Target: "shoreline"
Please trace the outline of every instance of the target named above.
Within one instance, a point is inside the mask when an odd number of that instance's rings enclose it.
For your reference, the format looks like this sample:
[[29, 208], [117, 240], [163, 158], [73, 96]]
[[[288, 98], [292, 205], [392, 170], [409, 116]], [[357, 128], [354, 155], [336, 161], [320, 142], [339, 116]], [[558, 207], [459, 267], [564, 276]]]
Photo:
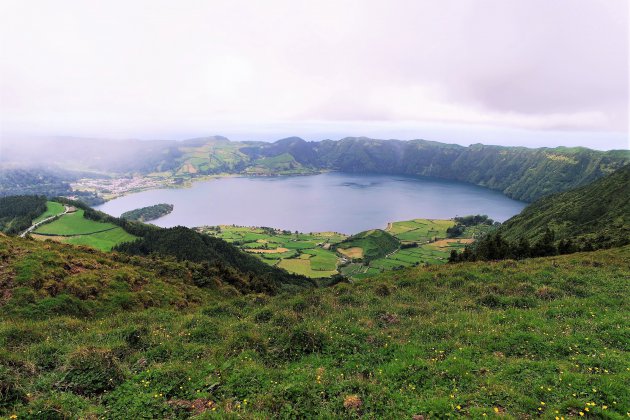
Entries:
[[[109, 201], [136, 193], [152, 190], [165, 189], [183, 189], [192, 187], [194, 183], [198, 182], [223, 179], [226, 178], [261, 178], [284, 177], [307, 176], [319, 175], [325, 173], [335, 172], [336, 171], [325, 170], [309, 173], [281, 174], [256, 174], [228, 173], [212, 174], [196, 176], [184, 179], [177, 183], [178, 178], [170, 177], [166, 177], [162, 179], [155, 179], [156, 183], [149, 185], [136, 187], [125, 190], [118, 193], [103, 193], [102, 189], [108, 189], [104, 187], [99, 191], [97, 187], [89, 187], [81, 186], [81, 182], [93, 185], [97, 183], [98, 179], [87, 178], [81, 179], [71, 185], [73, 191], [90, 192], [96, 193], [98, 197], [104, 200], [103, 204]], [[116, 181], [158, 178], [150, 175], [141, 176], [137, 175], [129, 177], [117, 177], [106, 179], [99, 179], [102, 181]]]

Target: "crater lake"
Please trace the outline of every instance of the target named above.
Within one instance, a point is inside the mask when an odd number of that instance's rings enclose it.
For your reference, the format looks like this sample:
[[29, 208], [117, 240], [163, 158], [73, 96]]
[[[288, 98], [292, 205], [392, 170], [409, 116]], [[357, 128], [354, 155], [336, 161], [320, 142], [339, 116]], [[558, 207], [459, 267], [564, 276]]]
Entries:
[[228, 177], [194, 182], [191, 187], [156, 189], [131, 194], [114, 199], [95, 208], [113, 216], [120, 216], [123, 212], [160, 203], [167, 203], [175, 205], [172, 213], [151, 222], [161, 227], [219, 225], [265, 226], [303, 232], [334, 231], [349, 234], [375, 228], [385, 228], [388, 222], [418, 218], [443, 219], [472, 214], [485, 214], [497, 221], [504, 221], [522, 210], [527, 204], [511, 199], [496, 191], [464, 183], [427, 178], [389, 175], [364, 175], [333, 172], [307, 176], [261, 177]]

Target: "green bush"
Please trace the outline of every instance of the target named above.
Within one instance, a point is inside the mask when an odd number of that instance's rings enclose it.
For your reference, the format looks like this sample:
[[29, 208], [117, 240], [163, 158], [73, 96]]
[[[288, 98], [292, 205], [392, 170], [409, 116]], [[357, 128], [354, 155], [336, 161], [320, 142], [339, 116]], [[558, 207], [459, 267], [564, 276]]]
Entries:
[[288, 333], [284, 339], [284, 348], [282, 349], [285, 357], [289, 359], [296, 359], [309, 354], [322, 352], [326, 342], [326, 338], [325, 334], [305, 324], [302, 324], [295, 327]]
[[69, 389], [76, 393], [86, 395], [96, 395], [112, 389], [120, 383], [124, 378], [124, 374], [119, 363], [110, 350], [106, 349], [87, 347], [89, 348], [79, 348], [69, 355], [66, 363], [63, 368], [64, 372], [64, 376], [59, 385], [63, 389]]
[[0, 408], [9, 407], [26, 399], [25, 393], [20, 386], [17, 380], [16, 372], [12, 371], [1, 365], [0, 366]]

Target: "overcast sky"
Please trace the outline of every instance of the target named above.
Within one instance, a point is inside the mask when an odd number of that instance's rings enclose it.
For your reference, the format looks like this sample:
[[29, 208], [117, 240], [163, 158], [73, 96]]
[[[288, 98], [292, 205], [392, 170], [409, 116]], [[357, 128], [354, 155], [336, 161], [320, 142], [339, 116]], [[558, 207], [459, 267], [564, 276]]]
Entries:
[[289, 134], [315, 139], [362, 135], [384, 138], [427, 138], [466, 144], [476, 142], [530, 145], [580, 144], [598, 148], [628, 148], [628, 0], [357, 0], [267, 1], [158, 0], [56, 1], [0, 0], [0, 117], [2, 136], [29, 135], [71, 135], [101, 137], [176, 138], [221, 134], [237, 139], [275, 139]]

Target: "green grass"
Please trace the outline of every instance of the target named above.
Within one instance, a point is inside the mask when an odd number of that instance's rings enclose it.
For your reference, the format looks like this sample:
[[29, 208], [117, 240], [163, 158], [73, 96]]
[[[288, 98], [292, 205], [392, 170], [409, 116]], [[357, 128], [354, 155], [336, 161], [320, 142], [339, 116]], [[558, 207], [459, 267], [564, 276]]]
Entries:
[[209, 288], [198, 288], [191, 281], [196, 265], [140, 258], [125, 261], [112, 255], [88, 252], [63, 245], [0, 237], [1, 277], [8, 293], [0, 313], [0, 417], [40, 418], [186, 418], [192, 415], [191, 403], [202, 401], [199, 418], [406, 418], [421, 414], [426, 418], [466, 417], [479, 418], [580, 418], [625, 418], [630, 410], [630, 356], [628, 319], [630, 315], [629, 247], [541, 259], [423, 267], [384, 273], [355, 283], [272, 297], [261, 295], [240, 295], [220, 280]]
[[81, 236], [76, 236], [62, 239], [62, 242], [75, 245], [82, 245], [92, 247], [104, 251], [110, 251], [115, 246], [121, 243], [134, 241], [137, 237], [128, 233], [119, 227], [114, 228], [114, 229], [102, 232]]
[[446, 238], [446, 229], [456, 224], [451, 220], [417, 219], [408, 221], [396, 222], [391, 223], [387, 230], [391, 234], [400, 240], [406, 242], [418, 242], [420, 243], [429, 241], [437, 237], [442, 238]]
[[304, 253], [312, 255], [310, 259], [310, 265], [312, 270], [319, 271], [325, 271], [334, 272], [336, 271], [338, 258], [335, 254], [329, 251], [318, 248], [304, 250]]
[[363, 249], [363, 260], [368, 261], [379, 258], [387, 254], [392, 252], [398, 248], [399, 244], [398, 240], [394, 238], [391, 234], [379, 229], [374, 229], [357, 234], [339, 243], [336, 247], [340, 249], [359, 248]]
[[49, 217], [63, 213], [65, 209], [61, 203], [50, 201], [46, 201], [46, 211], [35, 219], [33, 221], [34, 224], [39, 222]]
[[[277, 266], [286, 270], [293, 273], [300, 274], [313, 278], [318, 278], [329, 277], [337, 273], [336, 269], [331, 270], [329, 271], [317, 270], [312, 267], [311, 264], [310, 258], [294, 258], [290, 259], [281, 259]], [[303, 257], [306, 256], [308, 257], [308, 255], [303, 255]]]
[[[252, 253], [270, 265], [276, 265], [291, 272], [317, 278], [322, 277], [323, 272], [329, 275], [337, 273], [337, 266], [346, 256], [336, 251], [335, 247], [345, 249], [355, 247], [362, 248], [369, 266], [364, 268], [359, 265], [341, 269], [341, 273], [354, 279], [360, 279], [386, 271], [423, 264], [443, 264], [447, 262], [451, 249], [462, 249], [464, 245], [453, 243], [443, 249], [433, 245], [433, 240], [446, 238], [446, 229], [454, 225], [452, 220], [415, 219], [391, 223], [386, 231], [377, 229], [364, 232], [349, 237], [334, 232], [306, 233], [284, 232], [277, 230], [252, 227], [228, 226], [198, 228], [203, 232], [221, 238], [238, 246], [243, 250], [288, 248], [288, 252], [269, 254]], [[478, 227], [474, 226], [467, 229], [462, 237], [470, 238], [480, 233]], [[399, 245], [398, 240], [404, 243], [416, 243], [420, 245], [415, 248], [397, 249]], [[300, 257], [300, 253], [313, 255], [308, 261], [289, 261]], [[332, 246], [324, 250], [323, 245]]]
[[35, 233], [59, 235], [70, 235], [87, 234], [114, 228], [117, 226], [110, 223], [104, 223], [84, 218], [84, 211], [80, 209], [73, 213], [69, 213], [50, 223], [45, 224], [36, 229]]
[[104, 251], [108, 251], [118, 244], [135, 240], [135, 236], [128, 233], [121, 228], [113, 224], [95, 221], [84, 218], [84, 211], [80, 209], [75, 212], [66, 214], [54, 221], [43, 225], [34, 231], [35, 234], [47, 234], [40, 239], [52, 239], [69, 244], [89, 246]]

